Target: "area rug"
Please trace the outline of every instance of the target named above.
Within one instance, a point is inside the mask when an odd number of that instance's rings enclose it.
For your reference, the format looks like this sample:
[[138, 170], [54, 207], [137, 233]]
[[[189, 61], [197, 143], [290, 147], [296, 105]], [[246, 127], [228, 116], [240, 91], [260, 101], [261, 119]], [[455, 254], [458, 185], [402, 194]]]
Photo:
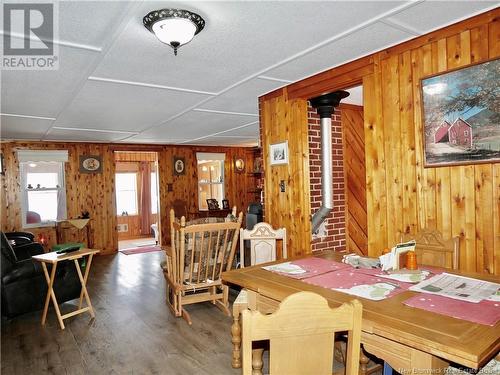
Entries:
[[128, 255], [144, 253], [159, 251], [163, 251], [162, 250], [160, 246], [144, 246], [140, 247], [118, 250], [123, 254]]

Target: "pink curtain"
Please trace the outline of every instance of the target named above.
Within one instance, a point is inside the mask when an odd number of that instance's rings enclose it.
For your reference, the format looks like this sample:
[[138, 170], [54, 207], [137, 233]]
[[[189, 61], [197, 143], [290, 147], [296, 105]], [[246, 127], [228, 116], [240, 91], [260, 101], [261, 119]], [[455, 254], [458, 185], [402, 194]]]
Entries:
[[151, 162], [140, 162], [139, 168], [141, 183], [141, 191], [140, 203], [141, 225], [141, 234], [149, 234], [151, 231]]

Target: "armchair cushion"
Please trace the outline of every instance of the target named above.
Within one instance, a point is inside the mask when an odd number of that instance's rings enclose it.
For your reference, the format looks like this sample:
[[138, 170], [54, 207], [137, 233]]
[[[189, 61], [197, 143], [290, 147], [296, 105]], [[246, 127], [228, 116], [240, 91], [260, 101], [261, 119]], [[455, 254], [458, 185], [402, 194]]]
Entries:
[[42, 245], [38, 243], [29, 243], [22, 245], [13, 247], [13, 250], [18, 261], [31, 260], [31, 257], [35, 255], [43, 254], [44, 250]]
[[39, 275], [41, 271], [39, 264], [35, 263], [31, 259], [27, 259], [16, 263], [16, 267], [9, 273], [5, 275], [2, 275], [2, 284], [6, 285], [7, 284], [17, 281], [21, 279], [25, 279], [35, 277]]
[[34, 234], [30, 232], [24, 232], [18, 231], [16, 232], [6, 232], [5, 234], [7, 238], [9, 241], [13, 241], [16, 246], [34, 242]]

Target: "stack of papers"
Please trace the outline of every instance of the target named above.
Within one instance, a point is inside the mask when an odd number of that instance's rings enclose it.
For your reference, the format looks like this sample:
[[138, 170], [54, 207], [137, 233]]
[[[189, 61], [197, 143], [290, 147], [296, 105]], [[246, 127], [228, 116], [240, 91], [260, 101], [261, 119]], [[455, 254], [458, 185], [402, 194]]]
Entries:
[[485, 299], [490, 299], [493, 295], [497, 295], [500, 288], [500, 284], [446, 273], [437, 275], [414, 286], [410, 287], [410, 290], [426, 293], [439, 295], [455, 299], [469, 302], [478, 303]]

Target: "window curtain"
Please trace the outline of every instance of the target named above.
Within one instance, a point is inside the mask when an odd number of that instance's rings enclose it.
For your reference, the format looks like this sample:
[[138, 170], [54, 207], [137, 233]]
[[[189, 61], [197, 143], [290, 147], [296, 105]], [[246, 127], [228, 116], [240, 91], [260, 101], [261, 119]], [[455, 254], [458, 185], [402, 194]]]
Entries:
[[139, 206], [141, 217], [141, 234], [145, 235], [151, 233], [151, 163], [145, 161], [139, 163], [140, 181], [141, 188], [140, 191], [140, 208]]
[[66, 190], [64, 189], [59, 188], [57, 192], [57, 221], [65, 220], [67, 217], [67, 213], [66, 207], [67, 209], [66, 200]]

